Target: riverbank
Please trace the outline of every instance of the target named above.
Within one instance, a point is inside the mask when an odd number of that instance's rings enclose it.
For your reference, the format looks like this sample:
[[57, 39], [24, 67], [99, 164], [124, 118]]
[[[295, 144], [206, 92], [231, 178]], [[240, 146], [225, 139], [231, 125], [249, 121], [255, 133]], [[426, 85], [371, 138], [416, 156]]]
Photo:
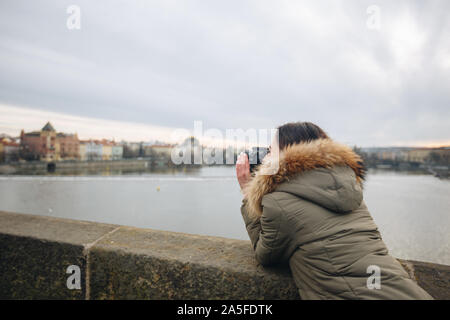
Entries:
[[[51, 163], [39, 161], [27, 162], [14, 162], [6, 164], [0, 164], [0, 175], [55, 175], [68, 176], [72, 175], [76, 176], [89, 175], [122, 175], [138, 173], [172, 173], [173, 171], [188, 170], [194, 171], [206, 167], [233, 167], [233, 165], [172, 165], [169, 158], [143, 158], [139, 159], [102, 160], [92, 161], [69, 161], [51, 162]], [[450, 179], [450, 168], [447, 166], [432, 166], [428, 165], [412, 166], [404, 164], [400, 165], [382, 164], [370, 166], [367, 169], [372, 172], [394, 172], [412, 174], [420, 174], [431, 175], [440, 179]]]
[[413, 174], [430, 174], [438, 178], [443, 179], [450, 179], [450, 166], [425, 164], [411, 163], [404, 162], [404, 163], [387, 164], [385, 163], [371, 164], [367, 166], [368, 169], [374, 171], [379, 170], [383, 170], [397, 172], [407, 172]]
[[84, 161], [70, 161], [48, 162], [39, 161], [27, 162], [16, 162], [0, 165], [0, 175], [43, 175], [57, 173], [64, 175], [71, 174], [78, 175], [86, 173], [86, 174], [105, 173], [114, 173], [119, 174], [123, 171], [144, 171], [152, 168], [169, 167], [168, 159], [156, 159], [146, 158], [144, 159], [132, 159], [110, 160]]

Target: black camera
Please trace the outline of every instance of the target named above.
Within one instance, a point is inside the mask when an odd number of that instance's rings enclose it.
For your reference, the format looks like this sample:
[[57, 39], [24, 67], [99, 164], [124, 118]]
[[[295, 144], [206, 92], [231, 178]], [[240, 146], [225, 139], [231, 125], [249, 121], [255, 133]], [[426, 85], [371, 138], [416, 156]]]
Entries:
[[250, 151], [248, 150], [244, 151], [245, 154], [247, 154], [249, 161], [250, 167], [250, 171], [252, 174], [255, 170], [257, 166], [261, 164], [263, 159], [269, 152], [269, 148], [263, 147], [253, 147]]

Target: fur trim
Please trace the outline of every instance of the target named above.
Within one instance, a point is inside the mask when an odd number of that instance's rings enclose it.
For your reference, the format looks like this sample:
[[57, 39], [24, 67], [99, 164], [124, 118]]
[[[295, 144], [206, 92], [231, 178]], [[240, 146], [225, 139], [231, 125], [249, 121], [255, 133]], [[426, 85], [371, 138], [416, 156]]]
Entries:
[[308, 142], [304, 142], [289, 146], [280, 152], [279, 159], [279, 168], [278, 172], [272, 175], [262, 175], [261, 171], [270, 167], [270, 157], [266, 157], [255, 173], [255, 175], [244, 188], [243, 192], [247, 199], [247, 208], [249, 216], [256, 219], [260, 217], [262, 213], [262, 206], [261, 204], [263, 196], [274, 191], [278, 185], [300, 173], [321, 167], [329, 168], [338, 165], [347, 165], [355, 171], [357, 181], [362, 187], [366, 172], [362, 158], [349, 147], [345, 145], [327, 138], [325, 139], [319, 139]]

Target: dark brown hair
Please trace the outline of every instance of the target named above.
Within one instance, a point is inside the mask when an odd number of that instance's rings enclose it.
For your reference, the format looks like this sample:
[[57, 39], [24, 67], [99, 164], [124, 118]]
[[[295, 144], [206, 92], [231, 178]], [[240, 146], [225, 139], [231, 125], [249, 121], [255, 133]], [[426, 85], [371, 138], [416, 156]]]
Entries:
[[325, 138], [329, 138], [327, 134], [318, 126], [310, 122], [291, 122], [278, 127], [279, 137], [279, 146], [280, 150], [288, 146], [302, 142], [306, 142], [318, 139]]

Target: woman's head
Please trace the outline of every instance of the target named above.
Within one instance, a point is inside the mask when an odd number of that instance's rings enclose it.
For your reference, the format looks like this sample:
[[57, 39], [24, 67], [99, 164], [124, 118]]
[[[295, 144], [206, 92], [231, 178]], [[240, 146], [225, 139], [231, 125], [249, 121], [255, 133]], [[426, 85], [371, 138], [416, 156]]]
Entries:
[[318, 139], [325, 138], [329, 138], [327, 134], [318, 126], [310, 122], [291, 122], [278, 127], [279, 141], [279, 146], [280, 150], [281, 150], [291, 145], [303, 142], [306, 142]]

